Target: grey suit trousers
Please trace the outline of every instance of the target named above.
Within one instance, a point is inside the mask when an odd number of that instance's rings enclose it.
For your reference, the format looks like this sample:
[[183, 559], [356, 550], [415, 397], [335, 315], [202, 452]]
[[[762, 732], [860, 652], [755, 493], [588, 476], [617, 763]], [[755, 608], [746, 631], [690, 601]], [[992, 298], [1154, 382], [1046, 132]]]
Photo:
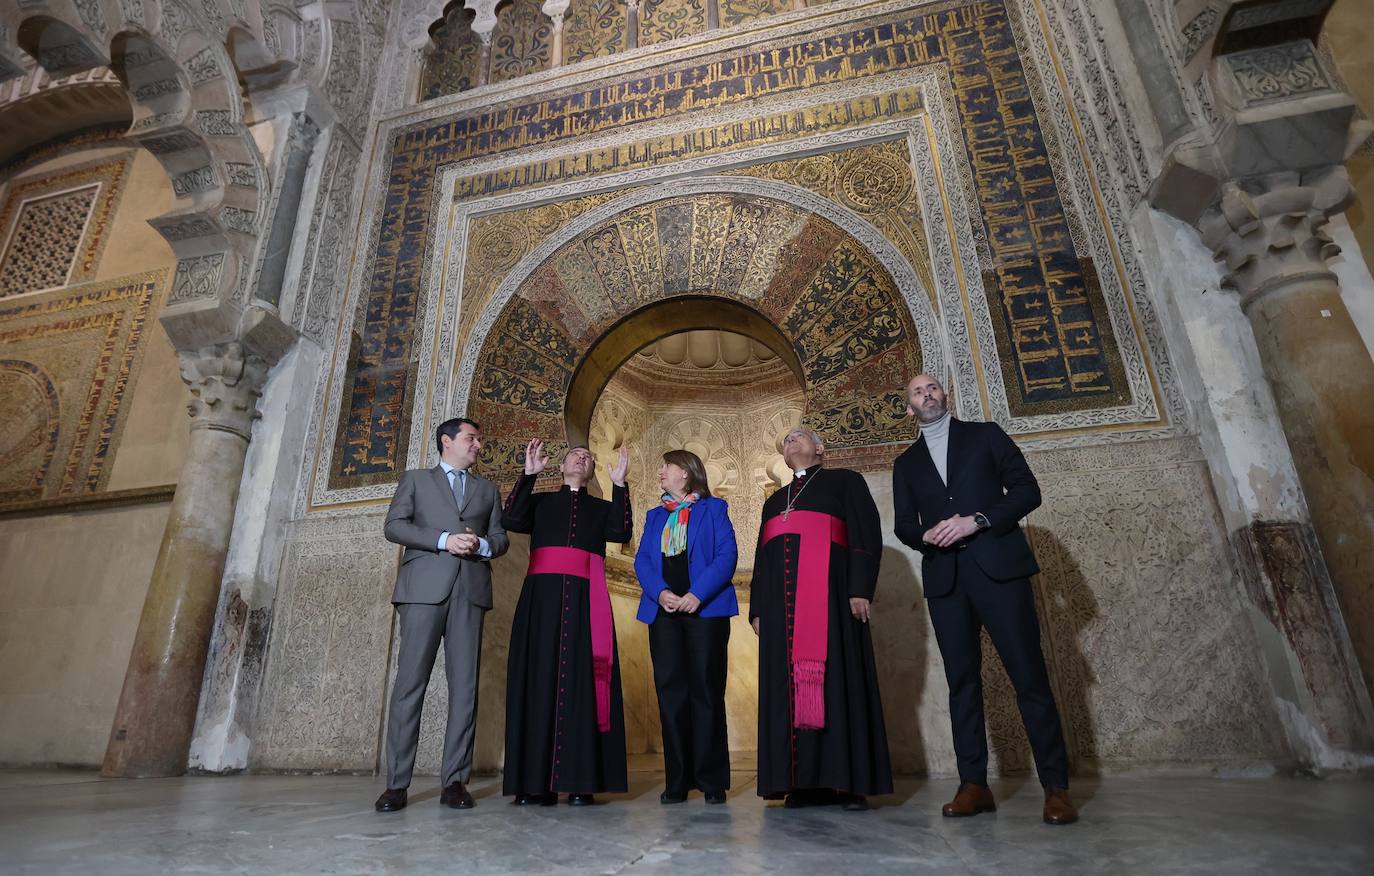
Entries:
[[449, 713], [447, 717], [442, 766], [443, 785], [470, 780], [474, 750], [480, 653], [485, 610], [468, 599], [462, 586], [455, 586], [447, 600], [441, 604], [403, 603], [395, 605], [399, 616], [400, 639], [397, 670], [393, 687], [386, 730], [387, 788], [405, 788], [410, 784], [416, 755], [422, 704], [441, 639], [444, 645]]

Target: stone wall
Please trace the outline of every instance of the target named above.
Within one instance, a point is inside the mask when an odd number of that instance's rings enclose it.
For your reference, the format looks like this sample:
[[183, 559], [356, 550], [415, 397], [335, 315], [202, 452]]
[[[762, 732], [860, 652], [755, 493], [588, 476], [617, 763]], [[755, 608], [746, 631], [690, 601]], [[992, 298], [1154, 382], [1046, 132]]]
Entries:
[[[0, 508], [25, 508], [25, 516], [0, 516], [0, 675], [0, 763], [98, 764], [103, 755], [146, 587], [185, 450], [187, 389], [180, 379], [175, 353], [155, 322], [174, 260], [171, 250], [146, 220], [164, 212], [172, 196], [169, 180], [152, 155], [117, 141], [89, 137], [51, 146], [33, 159], [0, 170], [0, 209], [11, 221], [0, 223], [0, 251], [6, 257], [6, 295], [0, 298], [0, 356], [9, 366], [0, 382], [0, 484]], [[89, 212], [69, 226], [53, 221], [34, 229], [47, 237], [31, 243], [27, 267], [13, 258], [17, 221], [24, 202], [49, 198], [60, 191], [100, 184]], [[45, 423], [37, 423], [31, 384], [13, 377], [17, 371], [46, 378], [52, 388], [52, 412]], [[24, 449], [33, 429], [49, 437], [56, 454], [47, 462]], [[141, 504], [91, 507], [82, 503], [129, 490], [142, 494]], [[53, 274], [51, 262], [72, 251], [75, 263], [62, 262]]]
[[[1163, 766], [1194, 771], [1270, 769], [1288, 758], [1241, 598], [1241, 583], [1227, 555], [1226, 538], [1199, 444], [1184, 438], [1139, 443], [1126, 455], [1113, 446], [1033, 452], [1028, 456], [1042, 483], [1046, 504], [1028, 520], [1028, 533], [1043, 569], [1036, 582], [1046, 653], [1077, 773]], [[378, 762], [389, 654], [394, 652], [389, 599], [397, 552], [381, 539], [381, 511], [355, 517], [314, 519], [294, 529], [284, 568], [278, 622], [269, 652], [262, 739], [251, 760], [255, 769], [373, 770]], [[877, 471], [868, 475], [887, 533], [873, 629], [894, 765], [901, 773], [953, 774], [945, 678], [919, 582], [919, 558], [892, 537], [891, 478]], [[476, 768], [491, 771], [502, 764], [506, 659], [511, 619], [528, 555], [525, 536], [514, 536], [510, 552], [495, 563], [495, 605], [487, 617], [483, 642]], [[614, 599], [630, 754], [661, 751], [645, 629], [633, 620], [635, 600], [622, 594]], [[756, 747], [757, 645], [742, 619], [732, 629], [729, 711], [731, 747], [746, 756]], [[997, 660], [989, 658], [984, 669], [995, 770], [1014, 772], [1030, 769], [1030, 756], [1009, 683]], [[417, 771], [432, 775], [438, 772], [446, 704], [442, 667], [436, 667], [425, 709]]]

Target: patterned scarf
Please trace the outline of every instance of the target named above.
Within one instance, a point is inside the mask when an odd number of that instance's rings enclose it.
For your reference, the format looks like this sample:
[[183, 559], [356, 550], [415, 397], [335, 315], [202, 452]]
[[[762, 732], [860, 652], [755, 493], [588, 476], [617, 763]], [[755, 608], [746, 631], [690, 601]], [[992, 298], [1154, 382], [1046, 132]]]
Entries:
[[687, 530], [691, 506], [700, 499], [699, 494], [694, 492], [677, 501], [666, 491], [661, 498], [662, 505], [670, 512], [662, 533], [662, 552], [664, 556], [675, 556], [685, 551], [687, 543]]

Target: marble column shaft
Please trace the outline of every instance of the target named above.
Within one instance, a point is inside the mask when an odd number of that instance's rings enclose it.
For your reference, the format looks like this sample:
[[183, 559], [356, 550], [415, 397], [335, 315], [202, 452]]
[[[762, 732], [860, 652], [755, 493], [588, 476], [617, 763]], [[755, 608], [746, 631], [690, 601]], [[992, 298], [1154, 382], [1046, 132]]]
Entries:
[[189, 446], [142, 611], [103, 766], [103, 775], [126, 777], [170, 776], [184, 773], [199, 699], [203, 674], [251, 427], [268, 366], [233, 343], [182, 355], [182, 374], [195, 396], [188, 407], [193, 418]]
[[1293, 456], [1321, 548], [1341, 608], [1330, 623], [1347, 628], [1367, 689], [1374, 677], [1374, 591], [1370, 575], [1374, 560], [1374, 364], [1341, 298], [1338, 281], [1325, 262], [1338, 251], [1322, 230], [1329, 216], [1349, 203], [1349, 181], [1341, 168], [1300, 178], [1292, 172], [1241, 185], [1226, 183], [1220, 207], [1201, 222], [1204, 239], [1225, 262], [1229, 280], [1239, 291]]

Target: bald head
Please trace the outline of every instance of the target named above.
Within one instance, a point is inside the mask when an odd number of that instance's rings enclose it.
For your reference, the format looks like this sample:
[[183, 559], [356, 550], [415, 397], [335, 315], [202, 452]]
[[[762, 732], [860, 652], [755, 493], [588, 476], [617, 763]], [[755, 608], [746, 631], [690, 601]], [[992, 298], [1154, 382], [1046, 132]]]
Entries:
[[927, 373], [921, 373], [911, 378], [906, 387], [907, 412], [923, 424], [935, 422], [948, 412], [948, 400], [944, 389], [937, 379]]

